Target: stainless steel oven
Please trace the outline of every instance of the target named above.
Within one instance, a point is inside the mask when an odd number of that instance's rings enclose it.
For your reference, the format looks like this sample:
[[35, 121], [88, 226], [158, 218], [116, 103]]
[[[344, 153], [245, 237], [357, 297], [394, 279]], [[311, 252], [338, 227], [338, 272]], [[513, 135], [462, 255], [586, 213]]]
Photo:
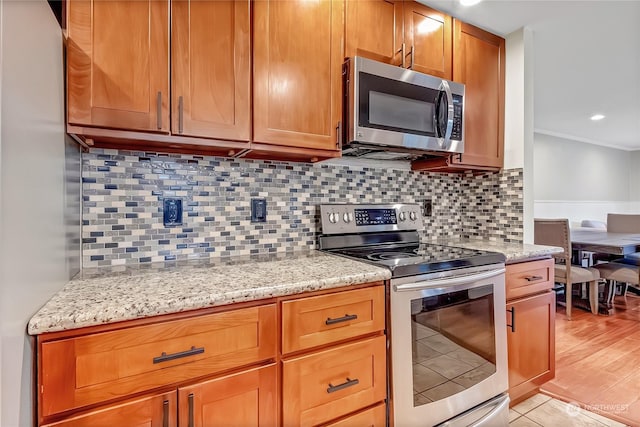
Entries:
[[[390, 287], [390, 305], [392, 380], [392, 397], [395, 426], [432, 426], [449, 421], [444, 425], [508, 426], [508, 385], [504, 277], [504, 264], [489, 265], [428, 274], [421, 276], [392, 279]], [[455, 416], [465, 416], [464, 424], [459, 424]]]
[[389, 401], [390, 415], [396, 427], [448, 425], [453, 426], [508, 426], [508, 389], [504, 255], [420, 241], [418, 230], [422, 229], [422, 218], [418, 204], [390, 204], [342, 204], [320, 205], [322, 233], [319, 239], [321, 250], [388, 268], [393, 276], [387, 284], [389, 311], [387, 318], [387, 333], [389, 338]]

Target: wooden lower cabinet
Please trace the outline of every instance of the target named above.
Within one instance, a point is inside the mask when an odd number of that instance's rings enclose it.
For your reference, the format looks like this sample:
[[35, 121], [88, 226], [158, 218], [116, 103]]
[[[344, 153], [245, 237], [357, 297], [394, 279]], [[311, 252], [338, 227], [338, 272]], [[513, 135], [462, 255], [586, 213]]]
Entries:
[[190, 427], [223, 426], [270, 427], [277, 424], [277, 408], [276, 365], [267, 366], [183, 387], [178, 390], [179, 404], [179, 426]]
[[[262, 305], [244, 304], [223, 311], [205, 310], [189, 314], [176, 314], [152, 320], [142, 319], [110, 325], [44, 334], [37, 337], [38, 425], [68, 427], [174, 427], [247, 426], [256, 427], [317, 425], [331, 423], [336, 426], [383, 426], [386, 421], [386, 337], [384, 333], [384, 289], [383, 281], [329, 292], [325, 291], [267, 301]], [[283, 350], [284, 340], [290, 344]]]
[[374, 338], [332, 348], [289, 360], [283, 361], [283, 425], [288, 426], [312, 426], [324, 423], [384, 400], [386, 396], [386, 336]]
[[[509, 393], [512, 406], [527, 398], [536, 392], [542, 384], [554, 378], [555, 374], [555, 293], [549, 289], [553, 281], [553, 271], [551, 268], [551, 278], [546, 291], [507, 301], [507, 335], [509, 378]], [[524, 266], [524, 270], [539, 271], [544, 264], [524, 263], [515, 266]], [[509, 269], [508, 265], [507, 272], [507, 288], [509, 288]], [[538, 284], [531, 289], [540, 288]]]
[[43, 427], [111, 427], [115, 426], [124, 427], [130, 426], [135, 427], [139, 426], [158, 427], [177, 427], [177, 395], [175, 391], [170, 393], [159, 394], [109, 406], [99, 409], [58, 422], [47, 424]]
[[324, 425], [327, 427], [386, 427], [386, 406], [382, 403], [353, 415], [347, 417], [343, 419]]

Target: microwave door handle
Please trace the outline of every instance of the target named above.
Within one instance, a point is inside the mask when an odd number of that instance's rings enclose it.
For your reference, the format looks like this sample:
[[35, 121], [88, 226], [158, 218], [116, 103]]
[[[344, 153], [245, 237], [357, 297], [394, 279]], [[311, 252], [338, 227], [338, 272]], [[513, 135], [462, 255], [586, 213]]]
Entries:
[[444, 138], [447, 143], [450, 140], [453, 128], [454, 111], [453, 104], [453, 99], [451, 90], [449, 86], [448, 81], [442, 80], [441, 84], [439, 89], [445, 92], [447, 99], [447, 121], [446, 130]]

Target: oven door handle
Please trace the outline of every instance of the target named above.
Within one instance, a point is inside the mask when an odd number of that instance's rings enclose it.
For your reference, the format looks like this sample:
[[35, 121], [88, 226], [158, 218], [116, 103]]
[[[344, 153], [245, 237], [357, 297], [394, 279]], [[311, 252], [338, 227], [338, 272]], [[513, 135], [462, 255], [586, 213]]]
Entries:
[[421, 281], [420, 282], [398, 285], [394, 285], [394, 290], [398, 292], [419, 290], [423, 289], [432, 288], [445, 287], [455, 285], [464, 285], [504, 274], [506, 270], [505, 268], [501, 268], [474, 274], [448, 277], [446, 278]]

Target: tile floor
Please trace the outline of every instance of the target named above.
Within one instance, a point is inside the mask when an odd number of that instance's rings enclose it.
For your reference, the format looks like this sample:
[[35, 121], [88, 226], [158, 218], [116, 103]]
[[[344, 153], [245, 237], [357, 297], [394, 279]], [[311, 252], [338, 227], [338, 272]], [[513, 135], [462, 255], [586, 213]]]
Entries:
[[576, 404], [566, 403], [562, 401], [554, 399], [542, 394], [537, 394], [510, 409], [509, 418], [510, 426], [515, 427], [604, 427], [624, 427], [625, 425], [581, 408]]

